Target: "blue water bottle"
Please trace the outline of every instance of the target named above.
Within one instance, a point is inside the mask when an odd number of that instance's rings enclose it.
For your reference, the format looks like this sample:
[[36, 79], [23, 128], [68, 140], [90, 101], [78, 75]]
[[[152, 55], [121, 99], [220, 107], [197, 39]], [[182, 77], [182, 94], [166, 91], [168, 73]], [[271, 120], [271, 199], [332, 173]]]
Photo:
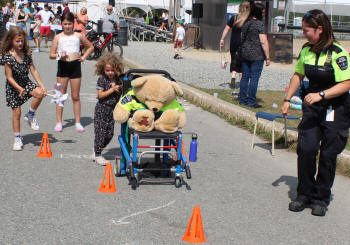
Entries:
[[196, 162], [197, 158], [197, 134], [192, 134], [192, 139], [190, 145], [189, 157], [189, 161], [194, 162]]

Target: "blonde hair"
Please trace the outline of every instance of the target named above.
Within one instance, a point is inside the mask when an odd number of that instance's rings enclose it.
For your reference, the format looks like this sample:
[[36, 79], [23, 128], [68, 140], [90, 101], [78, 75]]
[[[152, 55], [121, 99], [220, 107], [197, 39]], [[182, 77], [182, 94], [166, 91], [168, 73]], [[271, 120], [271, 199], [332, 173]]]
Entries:
[[246, 1], [243, 1], [239, 6], [239, 13], [238, 13], [236, 22], [238, 27], [241, 28], [244, 24], [248, 18], [250, 14], [251, 7], [250, 2]]
[[106, 53], [106, 54], [99, 58], [95, 66], [96, 67], [95, 74], [100, 76], [104, 76], [105, 75], [104, 70], [105, 66], [108, 65], [112, 66], [114, 69], [117, 77], [124, 73], [124, 66], [122, 58], [118, 55], [111, 53]]

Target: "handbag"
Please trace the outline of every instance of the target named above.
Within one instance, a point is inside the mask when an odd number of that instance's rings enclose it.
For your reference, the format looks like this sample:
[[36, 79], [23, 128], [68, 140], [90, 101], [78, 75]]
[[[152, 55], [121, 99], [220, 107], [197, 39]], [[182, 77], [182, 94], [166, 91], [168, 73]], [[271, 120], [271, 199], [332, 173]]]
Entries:
[[248, 34], [249, 29], [252, 23], [250, 23], [247, 29], [246, 34], [242, 40], [241, 41], [239, 47], [233, 54], [233, 63], [235, 64], [231, 65], [235, 68], [235, 71], [241, 73], [242, 71], [242, 46], [246, 39]]
[[222, 69], [226, 69], [228, 62], [225, 55], [222, 51], [221, 46], [219, 50], [220, 54], [221, 62], [220, 61], [220, 66]]

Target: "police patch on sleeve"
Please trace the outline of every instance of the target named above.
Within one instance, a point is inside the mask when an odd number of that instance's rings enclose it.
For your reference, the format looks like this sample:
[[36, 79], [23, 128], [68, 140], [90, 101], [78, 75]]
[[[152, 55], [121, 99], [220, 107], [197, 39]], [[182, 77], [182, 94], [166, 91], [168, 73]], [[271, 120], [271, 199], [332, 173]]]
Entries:
[[121, 104], [124, 105], [132, 101], [133, 100], [132, 96], [128, 95], [126, 95], [123, 99], [122, 97]]
[[342, 56], [338, 58], [337, 57], [336, 62], [337, 64], [341, 70], [346, 70], [348, 67], [348, 61], [346, 56]]

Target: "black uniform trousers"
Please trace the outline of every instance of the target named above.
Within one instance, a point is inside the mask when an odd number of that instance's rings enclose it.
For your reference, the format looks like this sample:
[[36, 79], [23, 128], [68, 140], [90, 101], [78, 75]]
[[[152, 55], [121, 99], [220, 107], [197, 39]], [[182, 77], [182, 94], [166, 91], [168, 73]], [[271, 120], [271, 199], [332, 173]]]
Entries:
[[[298, 128], [298, 145], [297, 149], [298, 159], [298, 189], [297, 187], [298, 196], [305, 196], [312, 199], [314, 203], [318, 203], [325, 206], [329, 205], [331, 193], [331, 188], [335, 179], [336, 161], [337, 155], [342, 152], [346, 145], [349, 133], [348, 131], [350, 119], [349, 113], [345, 109], [344, 105], [333, 106], [335, 113], [334, 122], [326, 121], [327, 106], [317, 105], [307, 105], [303, 103], [303, 116]], [[318, 169], [316, 165], [316, 158], [319, 150], [320, 151]], [[315, 177], [317, 169], [317, 176]]]
[[97, 103], [95, 107], [94, 120], [94, 130], [95, 134], [94, 147], [94, 151], [96, 155], [100, 155], [101, 154], [103, 149], [109, 144], [113, 137], [114, 133], [114, 123], [113, 114], [114, 106], [112, 106], [100, 103]]

